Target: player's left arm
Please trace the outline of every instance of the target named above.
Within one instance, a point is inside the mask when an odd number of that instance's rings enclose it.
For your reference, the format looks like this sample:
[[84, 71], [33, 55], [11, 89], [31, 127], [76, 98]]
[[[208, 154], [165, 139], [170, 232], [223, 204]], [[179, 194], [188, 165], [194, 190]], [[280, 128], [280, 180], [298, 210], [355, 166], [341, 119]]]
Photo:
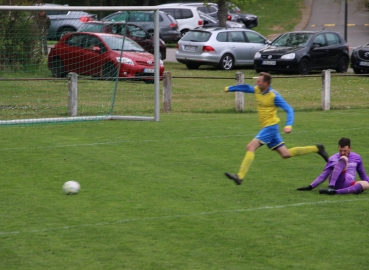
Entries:
[[364, 180], [369, 182], [369, 176], [367, 175], [364, 167], [363, 164], [361, 157], [360, 158], [360, 162], [358, 163], [357, 170], [359, 176], [361, 180]]
[[287, 103], [279, 93], [277, 93], [275, 98], [274, 102], [276, 106], [281, 108], [287, 113], [287, 117], [286, 122], [284, 129], [284, 132], [289, 133], [292, 131], [292, 127], [294, 120], [294, 112], [292, 106]]

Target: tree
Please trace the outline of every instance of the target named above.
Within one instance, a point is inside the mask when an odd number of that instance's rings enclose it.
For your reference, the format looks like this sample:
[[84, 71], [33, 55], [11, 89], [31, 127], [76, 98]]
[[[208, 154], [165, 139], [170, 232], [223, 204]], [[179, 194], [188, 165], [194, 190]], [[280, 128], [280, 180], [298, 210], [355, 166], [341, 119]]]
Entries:
[[232, 3], [228, 1], [224, 0], [218, 0], [217, 5], [218, 3], [218, 17], [220, 25], [220, 26], [225, 27], [226, 25], [227, 18], [228, 14], [228, 9], [232, 4], [235, 6], [239, 5], [244, 7], [245, 6], [251, 3], [257, 1], [255, 0], [232, 0]]

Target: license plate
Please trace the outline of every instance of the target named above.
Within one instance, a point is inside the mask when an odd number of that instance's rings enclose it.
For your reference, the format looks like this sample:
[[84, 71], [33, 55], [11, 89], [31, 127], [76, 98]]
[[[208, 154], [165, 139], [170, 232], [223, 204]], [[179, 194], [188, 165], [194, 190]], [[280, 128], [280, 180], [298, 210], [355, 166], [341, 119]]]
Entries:
[[360, 64], [362, 66], [369, 66], [369, 62], [365, 62], [361, 61]]
[[146, 73], [154, 73], [154, 69], [145, 68], [143, 72]]
[[263, 61], [262, 64], [265, 65], [276, 65], [276, 61]]
[[186, 45], [185, 48], [185, 50], [190, 51], [196, 51], [196, 46], [192, 46]]

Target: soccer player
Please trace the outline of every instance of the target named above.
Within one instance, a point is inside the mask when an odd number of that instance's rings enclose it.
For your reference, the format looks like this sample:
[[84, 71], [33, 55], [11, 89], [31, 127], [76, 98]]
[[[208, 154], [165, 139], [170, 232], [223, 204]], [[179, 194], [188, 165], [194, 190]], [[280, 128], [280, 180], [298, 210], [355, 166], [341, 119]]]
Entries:
[[288, 149], [285, 145], [279, 131], [278, 123], [281, 121], [277, 116], [277, 107], [282, 108], [287, 114], [286, 124], [283, 130], [286, 134], [292, 132], [292, 126], [294, 119], [294, 113], [292, 108], [283, 98], [280, 94], [271, 87], [271, 75], [262, 71], [258, 77], [254, 86], [246, 84], [234, 86], [225, 87], [224, 92], [241, 92], [254, 94], [257, 104], [258, 115], [261, 129], [254, 139], [249, 142], [246, 148], [246, 154], [242, 162], [238, 174], [233, 174], [226, 172], [225, 174], [229, 179], [234, 181], [238, 185], [242, 184], [242, 182], [248, 171], [255, 157], [255, 150], [261, 146], [266, 145], [272, 150], [277, 151], [282, 158], [286, 159], [292, 157], [314, 153], [317, 153], [323, 157], [326, 162], [328, 161], [328, 155], [325, 150], [323, 145], [317, 145], [300, 147], [296, 147]]
[[[331, 195], [338, 194], [358, 194], [369, 188], [369, 178], [365, 171], [361, 156], [356, 153], [351, 151], [352, 148], [350, 139], [342, 137], [338, 143], [338, 148], [339, 152], [330, 157], [323, 171], [309, 186], [297, 188], [300, 191], [308, 191], [313, 189], [320, 185], [329, 177], [329, 184], [328, 189], [320, 189], [318, 193]], [[356, 171], [362, 181], [355, 181]]]

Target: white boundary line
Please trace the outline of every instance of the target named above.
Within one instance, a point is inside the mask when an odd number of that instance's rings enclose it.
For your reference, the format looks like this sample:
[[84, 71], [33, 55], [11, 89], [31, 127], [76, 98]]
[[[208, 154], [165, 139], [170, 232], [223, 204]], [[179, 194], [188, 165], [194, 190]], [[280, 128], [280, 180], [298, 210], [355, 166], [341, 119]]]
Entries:
[[0, 236], [13, 235], [18, 235], [24, 233], [39, 233], [53, 231], [72, 229], [76, 229], [86, 227], [90, 227], [107, 226], [119, 224], [123, 223], [138, 222], [142, 222], [155, 220], [174, 219], [189, 217], [196, 217], [201, 216], [222, 214], [231, 213], [249, 212], [254, 211], [269, 210], [285, 208], [292, 207], [297, 207], [301, 206], [322, 204], [335, 203], [353, 202], [362, 201], [368, 201], [368, 198], [361, 199], [341, 200], [332, 201], [326, 200], [314, 202], [298, 203], [284, 205], [270, 206], [265, 206], [254, 208], [243, 209], [229, 210], [223, 210], [211, 212], [203, 212], [196, 214], [162, 216], [142, 218], [136, 218], [119, 220], [114, 222], [107, 222], [91, 224], [86, 224], [71, 226], [66, 226], [60, 227], [39, 229], [33, 230], [24, 230], [7, 232], [7, 231], [0, 232]]

